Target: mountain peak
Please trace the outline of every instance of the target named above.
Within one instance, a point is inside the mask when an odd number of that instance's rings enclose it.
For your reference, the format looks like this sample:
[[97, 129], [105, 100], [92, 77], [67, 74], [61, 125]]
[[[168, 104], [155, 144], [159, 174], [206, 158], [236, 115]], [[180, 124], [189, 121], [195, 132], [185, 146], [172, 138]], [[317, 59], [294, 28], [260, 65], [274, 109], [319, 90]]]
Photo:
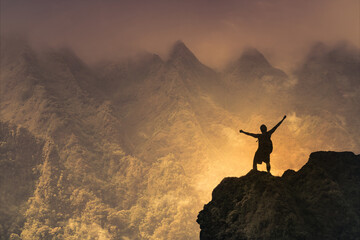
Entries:
[[357, 48], [349, 43], [350, 42], [342, 41], [344, 42], [340, 42], [333, 46], [329, 46], [321, 42], [316, 42], [318, 43], [313, 44], [308, 54], [306, 59], [307, 61], [312, 60], [318, 61], [320, 60], [325, 61], [323, 60], [337, 63], [342, 61], [344, 62], [348, 62], [359, 61], [359, 56], [360, 52], [359, 48]]
[[312, 60], [317, 59], [322, 57], [329, 51], [327, 46], [323, 43], [322, 42], [318, 42], [312, 45], [310, 50], [307, 56], [308, 61], [309, 60]]
[[[77, 72], [82, 71], [87, 68], [85, 63], [81, 60], [71, 48], [67, 47], [63, 47], [61, 48], [56, 49], [54, 48], [50, 48], [46, 49], [43, 53], [43, 61], [45, 61], [48, 66], [53, 66], [57, 65], [61, 66], [65, 66], [74, 73]], [[61, 67], [57, 69], [61, 71], [62, 67]]]
[[179, 40], [180, 41], [175, 42], [170, 52], [169, 62], [178, 61], [184, 61], [189, 63], [198, 62], [198, 60], [195, 56], [183, 42]]
[[267, 66], [271, 66], [267, 60], [261, 52], [254, 48], [246, 48], [243, 52], [238, 62], [242, 64], [246, 63], [247, 64], [251, 64], [251, 65], [255, 64], [262, 67]]
[[258, 77], [268, 70], [274, 69], [271, 65], [261, 52], [254, 48], [246, 48], [243, 52], [241, 56], [235, 61], [228, 65], [226, 72], [249, 77], [249, 76], [246, 75], [253, 75], [255, 72], [255, 75], [259, 75]]
[[177, 53], [186, 52], [191, 52], [188, 48], [183, 41], [179, 40], [177, 41], [173, 44], [171, 53], [173, 54]]
[[14, 35], [16, 36], [5, 36], [1, 35], [0, 38], [0, 55], [2, 66], [4, 66], [10, 63], [13, 63], [19, 60], [20, 60], [22, 64], [29, 65], [27, 64], [33, 65], [36, 61], [36, 55], [29, 43], [28, 39], [22, 36]]
[[70, 65], [74, 64], [76, 65], [83, 64], [82, 61], [71, 48], [67, 47], [61, 47], [63, 48], [55, 49], [48, 49], [47, 53], [47, 56], [59, 62], [66, 63]]

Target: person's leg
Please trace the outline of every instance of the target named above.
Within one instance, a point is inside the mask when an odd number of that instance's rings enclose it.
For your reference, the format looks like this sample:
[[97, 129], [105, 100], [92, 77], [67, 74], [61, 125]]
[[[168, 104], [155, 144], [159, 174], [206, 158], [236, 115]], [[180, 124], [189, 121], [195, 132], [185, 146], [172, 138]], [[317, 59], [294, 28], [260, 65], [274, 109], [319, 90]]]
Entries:
[[253, 170], [257, 170], [257, 162], [259, 157], [259, 153], [260, 152], [256, 151], [254, 156], [253, 163]]
[[270, 174], [271, 165], [270, 167], [270, 162], [267, 162], [266, 165], [267, 170]]
[[265, 162], [266, 164], [267, 172], [271, 173], [270, 172], [271, 167], [270, 164], [270, 155], [269, 153], [266, 157]]

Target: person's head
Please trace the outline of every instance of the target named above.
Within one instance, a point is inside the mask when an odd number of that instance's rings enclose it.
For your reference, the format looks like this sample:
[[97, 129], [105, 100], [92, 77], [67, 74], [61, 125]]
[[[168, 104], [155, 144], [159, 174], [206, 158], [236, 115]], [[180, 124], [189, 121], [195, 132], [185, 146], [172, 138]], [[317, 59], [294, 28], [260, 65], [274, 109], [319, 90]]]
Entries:
[[261, 132], [264, 133], [268, 130], [267, 129], [266, 125], [262, 124], [260, 127]]

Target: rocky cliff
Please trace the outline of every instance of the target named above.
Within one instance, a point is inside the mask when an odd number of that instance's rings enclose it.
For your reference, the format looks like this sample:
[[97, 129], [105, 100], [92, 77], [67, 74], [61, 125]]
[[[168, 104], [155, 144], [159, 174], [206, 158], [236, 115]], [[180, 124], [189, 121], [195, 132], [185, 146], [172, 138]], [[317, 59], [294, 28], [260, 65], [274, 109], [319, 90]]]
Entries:
[[287, 170], [282, 177], [276, 177], [264, 172], [252, 171], [240, 178], [232, 177], [225, 178], [214, 190], [212, 194], [212, 199], [199, 214], [197, 221], [201, 227], [200, 240], [213, 239], [298, 239], [360, 239], [360, 156], [350, 152], [316, 152], [311, 154], [309, 160], [298, 172]]

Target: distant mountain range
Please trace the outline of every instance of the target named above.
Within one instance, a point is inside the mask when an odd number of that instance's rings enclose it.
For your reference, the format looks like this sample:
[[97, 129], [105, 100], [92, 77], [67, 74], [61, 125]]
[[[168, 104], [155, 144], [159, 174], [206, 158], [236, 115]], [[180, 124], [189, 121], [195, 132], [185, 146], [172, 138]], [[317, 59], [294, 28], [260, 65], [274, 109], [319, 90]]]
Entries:
[[273, 168], [281, 172], [288, 168], [301, 167], [303, 156], [314, 150], [322, 149], [359, 151], [359, 88], [359, 50], [346, 45], [331, 47], [316, 45], [295, 73], [287, 73], [272, 66], [257, 49], [246, 49], [241, 57], [220, 72], [203, 65], [183, 42], [175, 42], [167, 61], [154, 54], [148, 53], [126, 60], [100, 63], [93, 66], [87, 65], [69, 48], [35, 50], [22, 38], [1, 38], [0, 111], [1, 128], [0, 163], [1, 168], [0, 183], [0, 237], [16, 239], [20, 235], [22, 239], [89, 238], [118, 239], [197, 239], [199, 230], [195, 220], [198, 212], [219, 180], [228, 175], [238, 175], [249, 170], [256, 142], [237, 135], [239, 128], [256, 131], [262, 122], [274, 124], [284, 113], [288, 113], [288, 125], [278, 132], [274, 153]]

